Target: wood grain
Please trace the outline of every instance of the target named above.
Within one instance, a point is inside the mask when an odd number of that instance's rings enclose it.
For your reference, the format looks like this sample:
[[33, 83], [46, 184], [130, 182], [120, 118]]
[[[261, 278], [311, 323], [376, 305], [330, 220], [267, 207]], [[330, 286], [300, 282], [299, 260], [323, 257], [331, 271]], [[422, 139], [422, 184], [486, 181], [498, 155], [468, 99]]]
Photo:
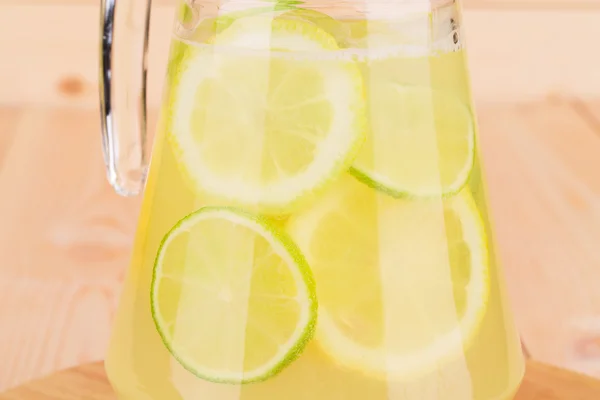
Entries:
[[[490, 9], [537, 9], [541, 10], [556, 9], [596, 9], [600, 8], [600, 2], [597, 0], [462, 0], [462, 3], [466, 9], [475, 9], [479, 8]], [[0, 0], [0, 5], [4, 4], [37, 5], [71, 5], [96, 4], [97, 0]], [[153, 0], [153, 4], [158, 5], [176, 5], [183, 0]]]
[[529, 362], [527, 368], [525, 379], [515, 399], [516, 400], [597, 400], [600, 396], [600, 381], [578, 374], [535, 362]]
[[[97, 81], [98, 0], [0, 0], [0, 54], [8, 55], [0, 64], [0, 289], [0, 391], [58, 370], [103, 358], [123, 276], [126, 270], [138, 209], [138, 199], [123, 199], [114, 194], [104, 179], [97, 112]], [[479, 104], [482, 143], [495, 228], [514, 312], [528, 350], [533, 358], [600, 377], [600, 256], [597, 249], [600, 238], [600, 67], [600, 52], [594, 51], [600, 32], [600, 0], [465, 0], [465, 19], [474, 92]], [[154, 0], [150, 53], [149, 99], [152, 106], [159, 105], [173, 12], [174, 0]]]
[[13, 116], [1, 120], [0, 125], [11, 127], [0, 136], [4, 141], [12, 143], [0, 161], [0, 222], [0, 345], [0, 388], [6, 388], [47, 373], [104, 357], [112, 317], [120, 289], [121, 279], [126, 269], [137, 213], [137, 200], [121, 198], [112, 192], [105, 180], [100, 147], [99, 123], [97, 113], [68, 110], [27, 108], [15, 113], [5, 109], [0, 114]]
[[[31, 383], [4, 394], [0, 394], [0, 400], [78, 400], [82, 399], [99, 400], [117, 400], [106, 379], [102, 363], [96, 363], [65, 371]], [[527, 374], [515, 400], [597, 400], [600, 396], [600, 381], [581, 375], [576, 374], [534, 362], [529, 362], [527, 369]]]
[[[0, 391], [60, 369], [103, 358], [123, 276], [126, 270], [138, 209], [138, 200], [121, 198], [114, 194], [105, 181], [100, 148], [98, 117], [96, 112], [66, 108], [0, 109], [0, 127], [4, 143], [11, 143], [0, 162], [0, 187], [10, 191], [10, 196], [0, 196], [0, 288]], [[600, 293], [597, 289], [600, 273], [597, 245], [600, 240], [600, 173], [596, 163], [600, 152], [600, 130], [581, 116], [581, 106], [596, 119], [599, 102], [586, 103], [568, 97], [557, 97], [544, 102], [513, 104], [479, 104], [482, 146], [497, 240], [506, 275], [510, 297], [522, 336], [533, 358], [600, 377]]]
[[[543, 99], [549, 94], [560, 93], [588, 99], [600, 96], [600, 52], [592, 51], [597, 45], [594, 38], [600, 37], [600, 10], [584, 10], [580, 9], [539, 11], [526, 9], [510, 9], [499, 12], [492, 8], [466, 8], [464, 16], [474, 94], [479, 101], [531, 101]], [[82, 1], [76, 4], [40, 2], [36, 6], [23, 3], [4, 3], [0, 2], [0, 54], [11, 54], [0, 66], [0, 105], [11, 106], [19, 105], [58, 106], [97, 108], [98, 8], [97, 2]], [[157, 4], [153, 7], [151, 30], [149, 65], [149, 102], [156, 108], [160, 102], [174, 11], [173, 6]]]
[[0, 400], [80, 400], [84, 399], [89, 400], [117, 400], [106, 379], [102, 362], [82, 366], [55, 374], [4, 394], [0, 394]]
[[600, 136], [600, 101], [595, 101], [585, 102], [578, 99], [572, 99], [572, 103], [575, 110], [579, 115], [588, 125], [596, 134]]
[[597, 130], [598, 131], [600, 131], [600, 101], [596, 100], [597, 101], [583, 102], [583, 106], [587, 108], [590, 114], [593, 116], [594, 120], [593, 124]]
[[597, 0], [461, 0], [466, 9], [482, 9], [505, 10], [525, 9], [530, 10], [591, 10], [600, 9], [600, 2]]
[[530, 352], [536, 359], [600, 376], [600, 298], [598, 288], [600, 280], [600, 256], [597, 250], [600, 239], [600, 171], [597, 166], [600, 152], [600, 133], [582, 119], [570, 100], [558, 98], [541, 104], [499, 105], [489, 108], [480, 106], [481, 136], [496, 234], [509, 283], [509, 289], [520, 329]]
[[15, 108], [6, 108], [4, 109], [0, 108], [0, 170], [2, 167], [2, 162], [6, 153], [7, 153], [10, 148], [14, 135], [13, 133], [16, 129], [16, 125], [20, 118], [20, 110]]

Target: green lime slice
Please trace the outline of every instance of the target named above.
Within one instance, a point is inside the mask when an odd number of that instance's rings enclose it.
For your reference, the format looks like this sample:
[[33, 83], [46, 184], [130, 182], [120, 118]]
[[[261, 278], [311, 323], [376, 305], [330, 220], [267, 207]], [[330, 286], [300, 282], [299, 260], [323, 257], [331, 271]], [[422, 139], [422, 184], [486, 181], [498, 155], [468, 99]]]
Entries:
[[351, 173], [362, 182], [394, 197], [429, 197], [453, 195], [461, 190], [467, 182], [474, 164], [475, 143], [474, 118], [469, 108], [457, 98], [449, 94], [426, 87], [400, 85], [390, 81], [378, 81], [377, 77], [371, 77], [369, 92], [370, 128], [366, 142], [354, 163]]
[[489, 259], [485, 229], [475, 203], [468, 191], [464, 191], [451, 198], [435, 201], [417, 201], [393, 198], [373, 190], [348, 176], [337, 182], [318, 203], [291, 218], [286, 229], [305, 255], [316, 280], [319, 303], [319, 320], [315, 337], [317, 343], [336, 363], [374, 378], [409, 380], [444, 367], [445, 363], [463, 355], [463, 350], [479, 331], [489, 298]]
[[262, 218], [236, 209], [213, 207], [206, 207], [185, 217], [164, 237], [157, 254], [151, 288], [151, 309], [156, 327], [166, 347], [184, 368], [202, 379], [224, 383], [245, 383], [261, 381], [273, 376], [282, 370], [300, 355], [313, 334], [317, 313], [315, 286], [311, 272], [302, 254], [288, 236]]
[[354, 61], [337, 57], [318, 57], [314, 55], [339, 49], [335, 39], [313, 24], [297, 20], [271, 18], [267, 15], [239, 19], [213, 38], [212, 47], [189, 48], [178, 67], [172, 81], [169, 139], [175, 150], [180, 168], [189, 179], [192, 188], [220, 199], [226, 204], [259, 210], [266, 213], [286, 213], [313, 196], [348, 169], [365, 139], [365, 111], [362, 77]]

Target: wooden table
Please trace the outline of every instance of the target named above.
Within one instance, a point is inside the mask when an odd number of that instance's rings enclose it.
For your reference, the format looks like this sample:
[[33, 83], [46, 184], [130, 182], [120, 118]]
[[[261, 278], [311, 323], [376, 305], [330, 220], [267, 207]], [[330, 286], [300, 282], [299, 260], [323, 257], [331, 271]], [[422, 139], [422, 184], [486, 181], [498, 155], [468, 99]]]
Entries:
[[[65, 371], [34, 382], [0, 395], [0, 400], [112, 400], [116, 399], [106, 379], [102, 363], [96, 363], [83, 366]], [[600, 400], [600, 381], [584, 376], [534, 362], [529, 362], [525, 380], [515, 400]]]

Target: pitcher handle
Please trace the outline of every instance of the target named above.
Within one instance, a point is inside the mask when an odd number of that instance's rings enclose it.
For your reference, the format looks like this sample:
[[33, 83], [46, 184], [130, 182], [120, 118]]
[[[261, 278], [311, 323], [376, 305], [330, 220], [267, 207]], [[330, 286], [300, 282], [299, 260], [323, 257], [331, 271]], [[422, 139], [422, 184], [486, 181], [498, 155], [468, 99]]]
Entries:
[[145, 182], [148, 163], [146, 130], [147, 118], [146, 100], [147, 56], [151, 0], [101, 0], [100, 35], [101, 39], [99, 88], [103, 152], [109, 182], [118, 194], [125, 196], [134, 196], [141, 192]]

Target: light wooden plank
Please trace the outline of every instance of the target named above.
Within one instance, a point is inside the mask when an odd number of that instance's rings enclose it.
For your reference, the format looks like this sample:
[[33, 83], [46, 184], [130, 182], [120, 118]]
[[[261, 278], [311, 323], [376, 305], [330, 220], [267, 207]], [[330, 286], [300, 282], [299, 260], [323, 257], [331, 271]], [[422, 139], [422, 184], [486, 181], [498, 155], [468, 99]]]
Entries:
[[2, 134], [12, 138], [12, 144], [0, 160], [0, 185], [3, 191], [0, 200], [0, 309], [0, 390], [66, 367], [104, 358], [112, 318], [117, 302], [122, 280], [127, 268], [137, 217], [139, 199], [125, 199], [116, 195], [106, 182], [101, 151], [98, 114], [97, 110], [49, 109], [28, 108], [23, 110], [0, 109], [0, 127], [6, 127]]
[[509, 9], [513, 10], [517, 9], [538, 10], [591, 10], [600, 9], [600, 1], [596, 0], [461, 0], [464, 7], [468, 9], [484, 9], [505, 10]]
[[[87, 283], [69, 283], [68, 279], [38, 282], [31, 280], [8, 280], [0, 279], [0, 327], [0, 353], [3, 357], [0, 366], [0, 392], [6, 389], [59, 370], [95, 360], [104, 359], [114, 308], [114, 299], [119, 296], [120, 287], [118, 283], [109, 284]], [[54, 268], [52, 264], [45, 264], [45, 268]], [[87, 268], [84, 264], [78, 268]], [[37, 262], [44, 261], [38, 257]]]
[[[102, 362], [80, 366], [45, 377], [0, 395], [0, 400], [46, 400], [50, 399], [61, 400], [116, 400], [115, 394], [108, 383]], [[514, 400], [556, 400], [560, 399], [579, 400], [589, 400], [598, 398], [600, 394], [600, 381], [578, 374], [545, 365], [529, 360], [525, 377], [521, 386]]]
[[593, 131], [600, 137], [600, 100], [590, 101], [583, 101], [579, 99], [573, 99], [572, 102], [576, 110], [579, 114], [588, 124]]
[[[91, 6], [89, 5], [97, 6], [100, 2], [100, 0], [0, 0], [0, 6], [71, 6]], [[174, 6], [182, 3], [183, 0], [151, 0], [154, 7], [155, 6]], [[122, 0], [117, 0], [117, 3], [122, 2]]]
[[[5, 5], [16, 6], [14, 5], [23, 6], [62, 6], [66, 5], [73, 6], [81, 6], [92, 5], [97, 6], [100, 2], [100, 0], [0, 0], [0, 6]], [[151, 0], [154, 6], [162, 6], [167, 5], [171, 6], [180, 4], [185, 0]], [[117, 3], [121, 1], [123, 0], [117, 0]]]
[[[554, 92], [586, 98], [600, 97], [600, 52], [590, 51], [596, 46], [595, 38], [600, 37], [600, 11], [514, 11], [466, 10], [465, 25], [474, 95], [479, 100], [501, 101], [542, 99]], [[98, 42], [98, 6], [41, 6], [0, 6], [0, 54], [11, 55], [0, 66], [0, 105], [16, 105], [65, 106], [97, 108]], [[149, 102], [155, 108], [160, 103], [173, 17], [173, 7], [156, 6], [153, 13], [149, 62]], [[33, 34], [22, 26], [32, 26], [44, 34]]]
[[600, 97], [600, 68], [595, 67], [600, 64], [600, 53], [589, 50], [594, 47], [591, 38], [600, 35], [600, 12], [592, 11], [550, 11], [541, 13], [527, 10], [498, 12], [487, 10], [473, 10], [465, 13], [465, 25], [474, 95], [480, 100], [491, 101], [532, 101], [542, 99], [546, 96], [559, 93], [587, 98]]
[[600, 281], [600, 254], [597, 249], [600, 241], [600, 170], [598, 166], [600, 139], [578, 115], [569, 102], [560, 100], [543, 104], [481, 106], [479, 112], [481, 123], [481, 138], [495, 229], [515, 314], [525, 342], [534, 358], [594, 375], [600, 377], [600, 359], [596, 342], [600, 344], [600, 293], [597, 286]]
[[[67, 109], [27, 109], [23, 113], [10, 150], [5, 157], [0, 174], [0, 188], [10, 188], [11, 196], [0, 196], [0, 248], [3, 275], [24, 278], [34, 277], [41, 280], [51, 280], [57, 277], [73, 279], [92, 279], [96, 281], [111, 281], [120, 278], [123, 266], [127, 261], [137, 213], [137, 199], [125, 199], [116, 195], [106, 182], [100, 143], [99, 118], [96, 110], [75, 112]], [[45, 262], [54, 268], [41, 268], [36, 260], [43, 255]], [[78, 265], [85, 265], [86, 269], [79, 269]], [[98, 275], [91, 276], [92, 271]]]
[[[596, 9], [600, 8], [600, 2], [597, 0], [462, 0], [461, 2], [465, 8], [502, 9], [592, 9]], [[8, 4], [13, 5], [71, 5], [96, 4], [98, 0], [0, 0], [0, 5]], [[175, 5], [179, 4], [184, 0], [152, 0], [153, 5]]]
[[[98, 69], [99, 11], [97, 6], [86, 5], [80, 6], [58, 5], [54, 6], [0, 6], [0, 54], [11, 54], [0, 66], [0, 105], [25, 105], [62, 106], [97, 108], [98, 100]], [[174, 9], [170, 7], [156, 7], [153, 13], [151, 37], [149, 84], [149, 96], [151, 104], [158, 104], [162, 91], [162, 83], [166, 65]], [[37, 34], [32, 34], [25, 26], [35, 27]]]
[[596, 101], [591, 101], [586, 103], [586, 106], [591, 115], [593, 115], [594, 119], [594, 124], [593, 124], [596, 128], [596, 132], [599, 136], [600, 134], [600, 100], [594, 100]]
[[5, 155], [9, 150], [13, 140], [14, 136], [15, 128], [20, 118], [20, 110], [15, 108], [11, 109], [6, 109], [0, 108], [0, 169], [2, 166], [2, 161]]
[[48, 110], [25, 110], [16, 129], [12, 146], [5, 158], [0, 174], [1, 187], [10, 189], [10, 196], [0, 196], [0, 218], [4, 222], [0, 228], [0, 257], [3, 261], [0, 274], [2, 301], [0, 352], [5, 360], [0, 366], [0, 387], [7, 387], [63, 367], [103, 356], [109, 328], [109, 322], [124, 266], [127, 265], [135, 210], [127, 211], [122, 200], [111, 192], [104, 181], [99, 144], [98, 119], [95, 112], [82, 113]]
[[[20, 113], [17, 124], [13, 125], [13, 143], [0, 171], [0, 187], [11, 188], [11, 196], [0, 196], [0, 283], [0, 327], [0, 353], [5, 361], [0, 366], [0, 388], [5, 388], [54, 370], [102, 357], [108, 338], [108, 329], [118, 296], [119, 285], [126, 268], [137, 215], [137, 200], [118, 198], [105, 183], [100, 148], [97, 111], [65, 109], [28, 109]], [[524, 339], [534, 358], [600, 376], [600, 362], [593, 344], [600, 336], [600, 300], [596, 285], [600, 278], [598, 243], [600, 239], [600, 180], [597, 164], [600, 140], [585, 120], [581, 119], [572, 102], [559, 99], [552, 102], [515, 105], [485, 104], [479, 107], [484, 154], [496, 231], [513, 307]]]
[[77, 400], [81, 399], [92, 400], [118, 400], [107, 379], [103, 363], [94, 363], [81, 366], [54, 374], [35, 381], [28, 383], [22, 387], [0, 394], [0, 400], [46, 400], [50, 399], [59, 400]]

